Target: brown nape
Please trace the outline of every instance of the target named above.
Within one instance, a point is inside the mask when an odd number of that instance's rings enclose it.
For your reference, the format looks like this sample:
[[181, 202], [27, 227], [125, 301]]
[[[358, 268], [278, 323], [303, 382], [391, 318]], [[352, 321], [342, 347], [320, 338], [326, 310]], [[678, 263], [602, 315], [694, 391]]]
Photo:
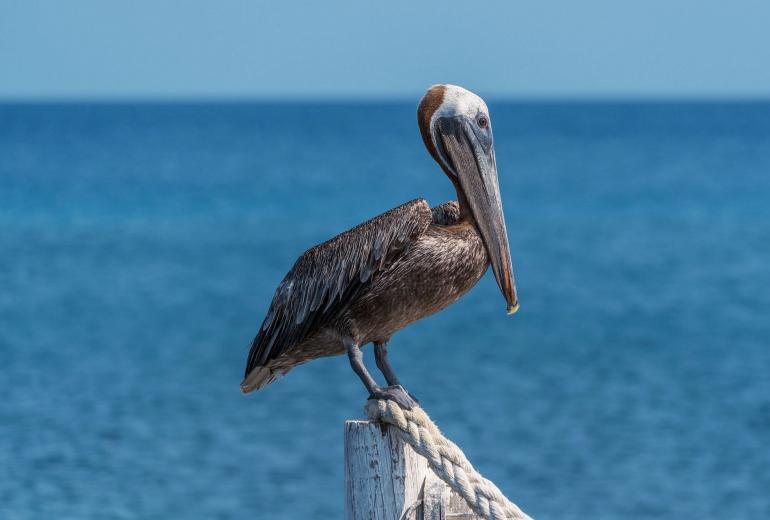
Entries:
[[445, 89], [444, 85], [435, 85], [428, 90], [419, 103], [417, 113], [418, 124], [424, 144], [433, 158], [440, 164], [438, 157], [437, 152], [433, 143], [430, 131], [430, 122], [433, 115], [443, 102]]
[[433, 115], [443, 102], [445, 91], [445, 85], [435, 85], [429, 89], [421, 100], [418, 106], [417, 115], [418, 123], [423, 141], [430, 154], [446, 174], [455, 187], [460, 210], [460, 221], [473, 220], [465, 194], [456, 177], [447, 172], [438, 157], [438, 154], [433, 142], [430, 130], [430, 123]]

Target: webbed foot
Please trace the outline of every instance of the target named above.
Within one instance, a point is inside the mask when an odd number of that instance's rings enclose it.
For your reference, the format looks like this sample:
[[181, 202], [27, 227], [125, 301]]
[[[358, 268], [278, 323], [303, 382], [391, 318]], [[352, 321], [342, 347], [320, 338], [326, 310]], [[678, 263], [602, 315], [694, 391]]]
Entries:
[[369, 399], [383, 399], [395, 401], [400, 406], [405, 409], [410, 410], [415, 407], [419, 406], [419, 401], [415, 398], [400, 385], [394, 385], [383, 388], [379, 388], [372, 393]]

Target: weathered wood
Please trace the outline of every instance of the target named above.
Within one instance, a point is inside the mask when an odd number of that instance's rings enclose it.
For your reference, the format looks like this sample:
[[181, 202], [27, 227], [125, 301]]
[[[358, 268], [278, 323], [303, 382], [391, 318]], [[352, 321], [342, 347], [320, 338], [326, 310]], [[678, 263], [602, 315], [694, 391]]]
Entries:
[[404, 443], [387, 427], [383, 430], [380, 424], [369, 421], [346, 421], [345, 428], [345, 454], [346, 520], [473, 520], [477, 519], [464, 501], [433, 473], [425, 459], [414, 452], [410, 446]]
[[345, 427], [346, 520], [400, 520], [404, 512], [417, 501], [428, 469], [426, 460], [418, 455], [408, 446], [387, 431], [383, 432], [378, 424], [368, 421], [347, 421]]

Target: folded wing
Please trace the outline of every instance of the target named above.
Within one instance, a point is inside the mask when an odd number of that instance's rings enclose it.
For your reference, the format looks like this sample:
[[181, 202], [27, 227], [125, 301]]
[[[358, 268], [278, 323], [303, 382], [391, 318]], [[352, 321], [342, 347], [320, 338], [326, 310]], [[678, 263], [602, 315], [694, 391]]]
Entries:
[[255, 368], [264, 366], [328, 324], [342, 312], [360, 290], [368, 284], [374, 274], [388, 267], [408, 248], [410, 243], [422, 234], [432, 222], [431, 208], [424, 199], [416, 199], [382, 214], [306, 251], [296, 262], [277, 289], [266, 317], [250, 349], [245, 372], [246, 378]]

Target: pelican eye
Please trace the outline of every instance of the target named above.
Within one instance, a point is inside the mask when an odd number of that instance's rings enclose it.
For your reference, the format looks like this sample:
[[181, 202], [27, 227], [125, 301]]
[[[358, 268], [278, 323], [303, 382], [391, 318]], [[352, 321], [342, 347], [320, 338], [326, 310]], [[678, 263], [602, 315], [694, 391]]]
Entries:
[[487, 127], [489, 123], [488, 119], [484, 116], [480, 116], [477, 120], [477, 123], [479, 127], [483, 129]]

